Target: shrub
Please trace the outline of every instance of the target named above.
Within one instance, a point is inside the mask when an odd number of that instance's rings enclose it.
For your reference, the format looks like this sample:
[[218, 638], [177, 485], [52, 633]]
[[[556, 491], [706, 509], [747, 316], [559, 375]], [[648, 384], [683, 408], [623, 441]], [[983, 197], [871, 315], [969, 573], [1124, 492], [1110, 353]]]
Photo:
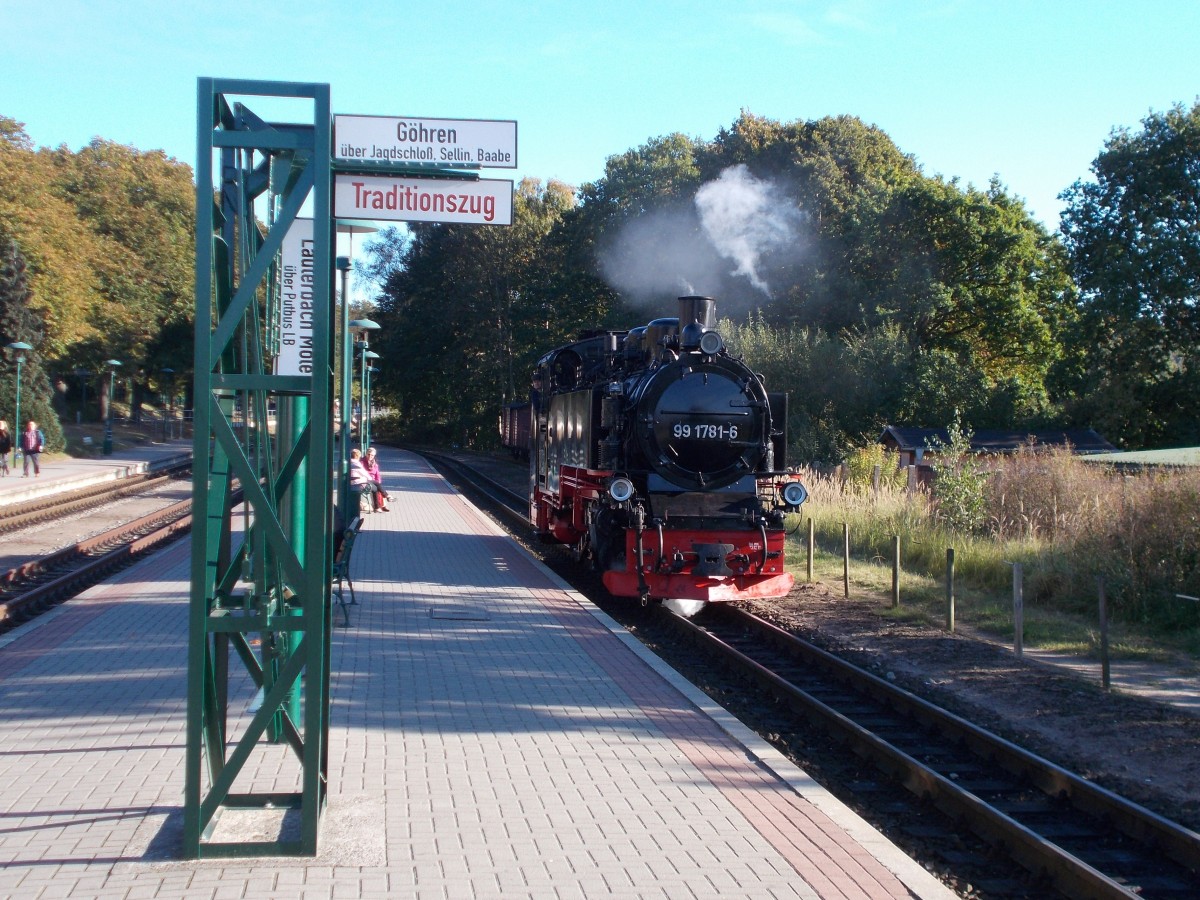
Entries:
[[938, 516], [951, 531], [965, 533], [980, 532], [988, 519], [986, 497], [987, 475], [970, 449], [970, 432], [964, 430], [957, 422], [948, 427], [949, 444], [943, 445], [938, 441], [928, 449], [937, 455], [932, 463], [934, 473], [933, 492]]

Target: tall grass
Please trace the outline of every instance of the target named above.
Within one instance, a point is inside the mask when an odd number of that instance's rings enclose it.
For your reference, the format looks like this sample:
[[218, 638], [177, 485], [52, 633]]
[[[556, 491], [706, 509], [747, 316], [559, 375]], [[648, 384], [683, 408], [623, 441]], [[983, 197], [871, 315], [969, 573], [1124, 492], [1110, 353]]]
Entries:
[[843, 522], [849, 526], [852, 555], [856, 560], [890, 560], [893, 535], [900, 535], [904, 572], [929, 579], [944, 578], [947, 546], [955, 548], [955, 582], [1002, 598], [1011, 585], [1011, 562], [1024, 564], [1026, 602], [1065, 614], [1095, 614], [1098, 577], [1104, 579], [1112, 619], [1145, 626], [1154, 631], [1195, 630], [1200, 635], [1200, 603], [1179, 599], [1176, 595], [1200, 596], [1200, 473], [1194, 470], [1124, 474], [1106, 466], [1084, 462], [1067, 451], [1041, 451], [1029, 446], [1010, 456], [988, 458], [984, 464], [988, 476], [981, 481], [983, 522], [975, 531], [954, 530], [940, 513], [937, 486], [909, 491], [897, 478], [882, 478], [878, 487], [851, 466], [847, 478], [809, 471], [805, 479], [811, 495], [804, 514], [812, 517], [818, 544], [830, 553], [840, 553]]

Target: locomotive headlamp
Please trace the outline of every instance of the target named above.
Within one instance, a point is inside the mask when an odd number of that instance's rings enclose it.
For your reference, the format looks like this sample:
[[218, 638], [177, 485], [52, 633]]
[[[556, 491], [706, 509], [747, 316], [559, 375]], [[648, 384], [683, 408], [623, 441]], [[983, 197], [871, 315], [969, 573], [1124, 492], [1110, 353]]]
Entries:
[[807, 491], [801, 482], [797, 481], [789, 481], [783, 487], [781, 493], [784, 504], [790, 507], [800, 507], [806, 500], [808, 496]]
[[622, 503], [629, 500], [634, 495], [634, 487], [632, 483], [629, 479], [623, 477], [619, 477], [612, 480], [608, 487], [608, 491], [611, 498], [618, 503]]
[[701, 352], [707, 355], [716, 355], [723, 349], [724, 343], [719, 333], [712, 331], [706, 331], [700, 339], [699, 345]]

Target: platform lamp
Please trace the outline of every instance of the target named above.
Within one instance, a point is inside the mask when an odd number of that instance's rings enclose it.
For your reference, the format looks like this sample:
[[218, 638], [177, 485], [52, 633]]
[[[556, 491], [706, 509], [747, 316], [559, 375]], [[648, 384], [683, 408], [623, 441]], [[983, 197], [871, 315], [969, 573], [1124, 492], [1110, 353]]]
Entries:
[[165, 379], [167, 386], [167, 390], [164, 397], [163, 410], [163, 436], [164, 442], [171, 439], [171, 435], [168, 429], [168, 408], [173, 405], [174, 369], [169, 367], [165, 367], [160, 370]]
[[373, 367], [373, 362], [381, 358], [375, 351], [366, 350], [363, 354], [364, 364], [362, 379], [363, 401], [363, 423], [360, 432], [361, 443], [360, 449], [364, 456], [371, 442], [372, 389], [371, 382], [372, 376], [380, 371]]
[[[337, 401], [340, 407], [340, 422], [337, 433], [339, 438], [338, 453], [339, 468], [338, 509], [344, 512], [347, 506], [347, 475], [350, 450], [349, 413], [351, 406], [351, 391], [353, 360], [353, 352], [349, 313], [350, 303], [349, 276], [352, 267], [354, 235], [372, 233], [378, 230], [375, 226], [360, 222], [340, 220], [335, 223], [336, 234], [348, 236], [348, 254], [335, 257], [335, 268], [340, 274], [340, 289], [339, 332], [341, 336], [340, 359], [341, 383]], [[344, 515], [339, 511], [339, 520]]]
[[[348, 322], [348, 332], [353, 335], [355, 339], [354, 348], [363, 354], [369, 351], [369, 332], [381, 329], [377, 323], [368, 319], [358, 319]], [[360, 371], [366, 367], [366, 358], [362, 355]], [[348, 407], [342, 414], [347, 417], [350, 411]], [[365, 452], [365, 444], [360, 448]], [[362, 433], [360, 428], [360, 439]]]
[[105, 365], [109, 367], [108, 396], [107, 413], [102, 451], [103, 455], [111, 455], [113, 451], [113, 401], [116, 370], [123, 365], [120, 360], [110, 359], [105, 361]]
[[83, 367], [74, 369], [74, 373], [80, 380], [81, 397], [80, 406], [77, 416], [77, 424], [81, 424], [86, 419], [86, 403], [87, 381], [91, 374], [89, 370]]
[[[13, 435], [20, 435], [23, 429], [20, 419], [21, 371], [27, 353], [33, 349], [29, 342], [15, 341], [6, 345], [6, 349], [10, 352], [16, 363], [15, 406], [13, 430]], [[17, 448], [20, 441], [14, 441], [13, 450], [13, 467], [15, 468], [17, 457]]]

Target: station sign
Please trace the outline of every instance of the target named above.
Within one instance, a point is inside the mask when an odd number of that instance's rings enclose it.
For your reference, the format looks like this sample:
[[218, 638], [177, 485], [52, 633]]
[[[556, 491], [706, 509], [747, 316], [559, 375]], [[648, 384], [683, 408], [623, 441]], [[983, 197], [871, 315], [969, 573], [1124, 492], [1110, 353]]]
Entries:
[[280, 268], [280, 295], [279, 350], [274, 363], [274, 375], [311, 375], [313, 370], [314, 305], [313, 300], [315, 249], [313, 234], [313, 220], [309, 218], [297, 218], [292, 223], [281, 245]]
[[509, 168], [517, 168], [517, 122], [507, 120], [477, 120], [349, 115], [334, 115], [334, 159], [344, 162], [387, 163], [395, 164], [416, 163], [448, 167], [459, 166]]
[[383, 221], [511, 225], [513, 214], [513, 184], [511, 180], [489, 179], [467, 180], [423, 178], [339, 173], [334, 177], [333, 214], [337, 219], [359, 219]]

